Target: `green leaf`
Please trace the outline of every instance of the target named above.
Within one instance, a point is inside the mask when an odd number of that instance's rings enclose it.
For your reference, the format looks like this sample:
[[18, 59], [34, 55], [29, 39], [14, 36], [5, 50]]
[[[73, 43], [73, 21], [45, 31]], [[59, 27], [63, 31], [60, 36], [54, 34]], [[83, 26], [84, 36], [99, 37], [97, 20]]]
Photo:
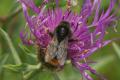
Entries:
[[30, 65], [25, 63], [23, 64], [17, 65], [7, 64], [9, 65], [4, 65], [4, 68], [17, 72], [25, 72], [23, 73], [27, 72], [39, 69], [40, 65], [41, 64], [35, 65]]
[[36, 56], [33, 52], [32, 54], [31, 52], [26, 46], [19, 44], [20, 49], [22, 49], [22, 50], [26, 55], [31, 57], [35, 59], [37, 58], [37, 54]]
[[24, 64], [20, 65], [22, 64], [18, 65], [7, 64], [9, 65], [4, 65], [4, 68], [17, 72], [22, 72], [26, 70], [27, 69], [27, 65]]
[[4, 64], [5, 64], [8, 58], [9, 54], [4, 54], [4, 56], [1, 56], [4, 58], [0, 59], [1, 63], [0, 61], [0, 73], [1, 73], [3, 69], [2, 69]]
[[38, 70], [35, 70], [31, 71], [25, 75], [24, 74], [24, 79], [27, 80], [28, 80], [32, 79], [35, 75], [40, 73], [40, 71]]
[[[29, 80], [34, 77], [36, 74], [39, 74], [41, 71], [40, 70], [42, 70], [42, 68], [41, 68], [41, 64], [38, 64], [38, 65], [37, 64], [35, 69], [35, 65], [34, 68], [33, 68], [33, 66], [31, 66], [32, 67], [32, 69], [34, 69], [34, 70], [31, 70], [28, 73], [24, 75], [24, 78], [25, 80]], [[30, 66], [29, 67], [30, 67]]]
[[117, 44], [113, 42], [112, 44], [114, 49], [115, 50], [117, 55], [119, 58], [120, 60], [120, 48]]
[[27, 47], [22, 44], [19, 44], [19, 47], [26, 53], [30, 53], [31, 52]]
[[21, 64], [22, 63], [18, 54], [12, 43], [12, 42], [8, 34], [1, 28], [0, 29], [0, 33], [7, 42], [8, 44], [14, 59], [16, 64]]

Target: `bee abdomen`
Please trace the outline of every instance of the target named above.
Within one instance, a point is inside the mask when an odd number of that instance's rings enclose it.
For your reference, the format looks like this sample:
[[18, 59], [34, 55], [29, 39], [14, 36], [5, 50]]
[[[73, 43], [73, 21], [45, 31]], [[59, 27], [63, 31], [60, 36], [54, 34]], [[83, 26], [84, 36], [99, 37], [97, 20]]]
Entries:
[[46, 49], [40, 48], [38, 50], [38, 60], [41, 62], [42, 66], [43, 66], [51, 70], [60, 70], [60, 68], [61, 70], [60, 65], [57, 59], [54, 58], [47, 62], [45, 60], [45, 55]]

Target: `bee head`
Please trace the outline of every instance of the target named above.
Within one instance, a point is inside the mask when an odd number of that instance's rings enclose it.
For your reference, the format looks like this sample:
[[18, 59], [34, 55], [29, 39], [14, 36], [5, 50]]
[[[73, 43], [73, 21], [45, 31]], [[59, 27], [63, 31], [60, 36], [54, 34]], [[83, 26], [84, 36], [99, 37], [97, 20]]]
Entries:
[[62, 21], [56, 28], [55, 33], [59, 42], [60, 42], [65, 39], [65, 38], [70, 36], [71, 31], [70, 30], [70, 24], [66, 21]]

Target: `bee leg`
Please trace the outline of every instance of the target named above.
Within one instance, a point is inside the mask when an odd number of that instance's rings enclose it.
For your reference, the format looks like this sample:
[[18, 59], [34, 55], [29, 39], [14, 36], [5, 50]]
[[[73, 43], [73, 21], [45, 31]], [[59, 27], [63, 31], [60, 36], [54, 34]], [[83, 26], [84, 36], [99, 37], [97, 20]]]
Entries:
[[49, 31], [49, 29], [46, 30], [46, 31], [50, 36], [51, 37], [53, 38], [54, 34], [53, 33]]

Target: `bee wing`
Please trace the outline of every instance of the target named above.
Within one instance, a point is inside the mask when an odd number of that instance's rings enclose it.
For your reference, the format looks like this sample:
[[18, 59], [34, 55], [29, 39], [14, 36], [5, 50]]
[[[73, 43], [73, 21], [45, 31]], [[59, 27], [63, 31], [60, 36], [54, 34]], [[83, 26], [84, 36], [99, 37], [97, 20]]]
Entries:
[[46, 51], [45, 60], [47, 62], [49, 62], [56, 57], [60, 65], [64, 65], [64, 64], [66, 60], [67, 54], [67, 50], [68, 40], [66, 39], [61, 42], [60, 43], [58, 46], [58, 41], [53, 39], [53, 40], [48, 46]]
[[58, 52], [57, 55], [58, 61], [60, 65], [64, 65], [64, 64], [66, 60], [67, 54], [67, 50], [68, 40], [64, 39], [66, 40], [63, 40], [60, 44], [58, 48]]
[[54, 38], [48, 46], [46, 51], [45, 60], [47, 62], [51, 61], [56, 55], [56, 53], [57, 49], [55, 45], [57, 44], [57, 42]]

